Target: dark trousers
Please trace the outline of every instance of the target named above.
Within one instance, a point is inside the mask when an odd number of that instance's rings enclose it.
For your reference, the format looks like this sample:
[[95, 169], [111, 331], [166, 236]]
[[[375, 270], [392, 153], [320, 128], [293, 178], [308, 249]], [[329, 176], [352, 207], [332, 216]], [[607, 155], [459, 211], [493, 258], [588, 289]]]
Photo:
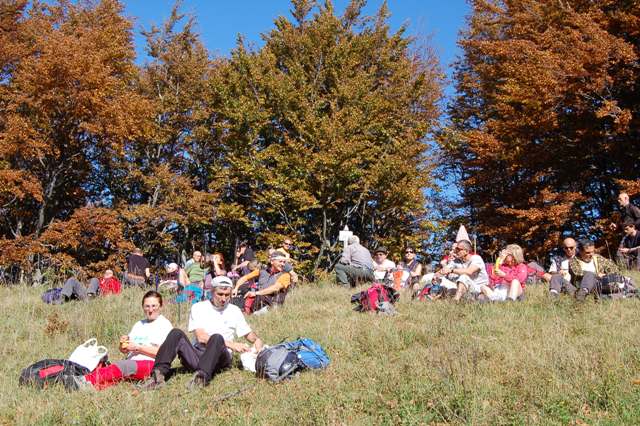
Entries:
[[181, 329], [174, 328], [168, 335], [164, 342], [160, 347], [155, 358], [154, 369], [167, 376], [170, 371], [171, 364], [177, 355], [183, 366], [190, 371], [200, 371], [204, 373], [207, 381], [210, 381], [214, 375], [231, 366], [231, 356], [225, 345], [224, 339], [220, 334], [215, 334], [210, 337], [206, 345], [198, 344], [196, 346], [192, 345], [187, 336]]
[[621, 291], [615, 284], [609, 284], [612, 283], [616, 283], [620, 280], [613, 274], [606, 275], [601, 278], [591, 272], [585, 272], [580, 284], [580, 288], [586, 290], [589, 294], [594, 292], [598, 294], [609, 294]]
[[576, 287], [566, 280], [559, 274], [557, 274], [552, 276], [549, 286], [550, 291], [552, 290], [557, 292], [558, 294], [563, 292], [572, 295], [577, 291]]
[[364, 282], [373, 282], [375, 278], [372, 270], [367, 268], [362, 268], [338, 263], [335, 267], [336, 280], [338, 284], [353, 287]]

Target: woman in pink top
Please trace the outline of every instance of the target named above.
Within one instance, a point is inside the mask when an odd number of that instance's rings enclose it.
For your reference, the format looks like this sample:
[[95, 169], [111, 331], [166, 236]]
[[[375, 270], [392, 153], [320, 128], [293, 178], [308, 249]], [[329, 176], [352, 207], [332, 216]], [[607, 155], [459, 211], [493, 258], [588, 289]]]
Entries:
[[494, 266], [488, 267], [490, 286], [483, 292], [490, 300], [494, 301], [517, 300], [523, 298], [528, 271], [526, 264], [524, 262], [523, 250], [518, 244], [510, 244], [501, 252]]

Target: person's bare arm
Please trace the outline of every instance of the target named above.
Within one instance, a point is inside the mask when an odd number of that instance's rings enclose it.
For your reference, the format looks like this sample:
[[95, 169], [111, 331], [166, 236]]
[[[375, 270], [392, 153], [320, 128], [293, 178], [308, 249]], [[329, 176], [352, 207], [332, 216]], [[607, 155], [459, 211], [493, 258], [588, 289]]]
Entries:
[[257, 352], [260, 352], [263, 346], [263, 344], [262, 340], [258, 337], [256, 333], [252, 331], [245, 336], [245, 338], [248, 342], [253, 344], [256, 349]]
[[418, 277], [422, 276], [422, 264], [418, 264], [415, 270], [411, 272], [411, 276], [414, 277]]
[[184, 286], [189, 284], [189, 279], [187, 274], [185, 270], [184, 269], [180, 269], [179, 274], [179, 279], [178, 277], [179, 284], [183, 285]]
[[290, 279], [291, 279], [289, 274], [283, 274], [275, 283], [268, 287], [258, 291], [254, 291], [248, 292], [245, 296], [245, 298], [249, 297], [264, 296], [270, 295], [278, 292], [284, 288], [288, 287], [290, 283]]
[[138, 345], [132, 342], [127, 345], [127, 352], [131, 352], [148, 356], [154, 358], [157, 354], [159, 347], [154, 345]]
[[239, 278], [233, 290], [232, 291], [232, 296], [236, 296], [238, 292], [241, 285], [252, 279], [258, 278], [259, 274], [259, 269], [254, 270], [249, 273]]
[[472, 275], [480, 270], [480, 267], [476, 265], [469, 265], [468, 267], [464, 268], [452, 268], [446, 273], [453, 273], [459, 275]]

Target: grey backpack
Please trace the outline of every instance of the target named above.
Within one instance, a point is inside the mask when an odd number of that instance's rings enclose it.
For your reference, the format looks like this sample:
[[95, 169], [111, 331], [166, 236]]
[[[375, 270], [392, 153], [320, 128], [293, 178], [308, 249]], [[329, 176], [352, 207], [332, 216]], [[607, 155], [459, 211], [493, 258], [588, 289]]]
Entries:
[[279, 344], [263, 350], [258, 354], [256, 362], [256, 373], [258, 377], [267, 379], [274, 382], [278, 382], [290, 377], [296, 372], [304, 368], [299, 359], [296, 352], [289, 349], [283, 344]]

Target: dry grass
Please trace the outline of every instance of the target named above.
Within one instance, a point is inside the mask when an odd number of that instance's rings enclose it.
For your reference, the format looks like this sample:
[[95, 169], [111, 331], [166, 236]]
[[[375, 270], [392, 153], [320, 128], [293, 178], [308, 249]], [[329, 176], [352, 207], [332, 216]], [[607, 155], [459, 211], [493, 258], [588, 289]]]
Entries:
[[[398, 304], [399, 316], [387, 317], [352, 312], [348, 302], [351, 291], [324, 285], [297, 289], [290, 297], [286, 306], [265, 316], [249, 318], [253, 328], [269, 343], [300, 336], [312, 337], [325, 346], [333, 362], [327, 371], [305, 373], [290, 382], [274, 385], [257, 380], [249, 373], [234, 369], [219, 376], [203, 392], [186, 392], [187, 373], [176, 377], [161, 391], [142, 393], [126, 383], [101, 392], [69, 393], [58, 387], [43, 392], [17, 386], [19, 370], [38, 359], [68, 356], [75, 346], [94, 335], [117, 358], [116, 340], [140, 317], [140, 291], [126, 290], [122, 296], [56, 306], [44, 305], [39, 299], [40, 290], [22, 287], [0, 288], [0, 307], [6, 319], [0, 326], [2, 370], [0, 381], [0, 423], [16, 424], [183, 424], [187, 423], [332, 424], [421, 424], [425, 423], [472, 424], [565, 424], [569, 423], [634, 424], [640, 416], [640, 387], [632, 383], [640, 377], [640, 363], [638, 313], [640, 299], [578, 305], [567, 299], [552, 305], [542, 288], [531, 288], [525, 303], [487, 305], [413, 302], [404, 298]], [[215, 398], [248, 385], [256, 385], [238, 397], [216, 403]], [[178, 306], [168, 305], [164, 314], [178, 325]], [[180, 326], [186, 326], [187, 308], [182, 305]]]

